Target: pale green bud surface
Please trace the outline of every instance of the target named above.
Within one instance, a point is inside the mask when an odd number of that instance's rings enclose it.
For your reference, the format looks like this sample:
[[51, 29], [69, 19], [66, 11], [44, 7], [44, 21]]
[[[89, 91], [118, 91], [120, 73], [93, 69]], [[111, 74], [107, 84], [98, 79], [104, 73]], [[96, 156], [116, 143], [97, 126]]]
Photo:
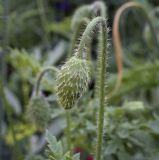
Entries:
[[50, 106], [46, 99], [42, 96], [37, 96], [33, 97], [30, 101], [30, 102], [28, 106], [28, 114], [27, 112], [29, 120], [34, 124], [37, 129], [41, 131], [42, 130], [46, 129], [47, 126], [51, 116], [50, 113]]
[[56, 90], [58, 98], [59, 103], [66, 109], [69, 109], [73, 107], [73, 106], [80, 97], [81, 97], [88, 87], [89, 79], [90, 81], [89, 65], [87, 60], [81, 59], [74, 56], [75, 57], [73, 57], [63, 65], [57, 77], [57, 88]]

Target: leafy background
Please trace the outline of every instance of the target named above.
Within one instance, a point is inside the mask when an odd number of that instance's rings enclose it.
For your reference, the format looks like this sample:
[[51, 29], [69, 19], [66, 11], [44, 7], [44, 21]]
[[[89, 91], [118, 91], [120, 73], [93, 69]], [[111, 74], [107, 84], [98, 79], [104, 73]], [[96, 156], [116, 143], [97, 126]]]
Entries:
[[[58, 105], [55, 93], [55, 89], [56, 83], [54, 74], [47, 75], [43, 80], [41, 89], [49, 102], [51, 106], [52, 119], [49, 123], [47, 137], [51, 139], [48, 143], [53, 143], [55, 148], [50, 147], [46, 147], [45, 131], [40, 132], [30, 123], [26, 117], [27, 106], [32, 93], [33, 86], [41, 69], [47, 66], [52, 65], [59, 67], [63, 64], [66, 59], [72, 33], [70, 27], [71, 19], [75, 9], [84, 4], [88, 4], [94, 2], [89, 0], [79, 0], [75, 1], [63, 0], [26, 0], [0, 0], [0, 99], [0, 159], [15, 160], [28, 159], [26, 160], [43, 159], [51, 149], [51, 154], [61, 154], [60, 158], [65, 160], [66, 156], [76, 160], [76, 157], [71, 157], [67, 151], [65, 132], [66, 123], [63, 109]], [[104, 128], [103, 158], [111, 160], [121, 160], [125, 159], [134, 160], [159, 160], [159, 146], [158, 142], [159, 136], [159, 102], [158, 97], [159, 95], [158, 82], [159, 77], [158, 72], [159, 67], [158, 56], [158, 51], [154, 45], [150, 30], [142, 14], [137, 10], [130, 10], [122, 16], [120, 27], [123, 51], [123, 61], [124, 67], [123, 82], [118, 91], [114, 96], [109, 99], [106, 111], [105, 130]], [[73, 153], [81, 152], [81, 160], [92, 160], [96, 136], [96, 113], [97, 111], [96, 98], [93, 91], [95, 82], [92, 80], [88, 91], [71, 112], [71, 128], [72, 150]], [[159, 4], [158, 0], [138, 0], [147, 10], [155, 27], [156, 33], [159, 40]], [[114, 54], [114, 47], [112, 43], [109, 55], [109, 65], [108, 94], [112, 90], [117, 78], [117, 72]], [[108, 22], [109, 28], [112, 28], [114, 15], [118, 8], [127, 1], [125, 0], [107, 0], [106, 3], [108, 10]], [[92, 56], [95, 62], [96, 57], [95, 46], [93, 49]], [[56, 136], [62, 142], [58, 142], [52, 135]], [[112, 36], [110, 32], [110, 39]]]

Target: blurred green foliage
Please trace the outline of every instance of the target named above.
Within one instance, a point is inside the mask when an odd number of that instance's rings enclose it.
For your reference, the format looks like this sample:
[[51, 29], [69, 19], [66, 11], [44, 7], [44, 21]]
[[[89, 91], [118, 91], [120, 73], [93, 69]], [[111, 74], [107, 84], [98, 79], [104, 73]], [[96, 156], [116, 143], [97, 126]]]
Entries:
[[[4, 103], [0, 103], [0, 124], [1, 128], [0, 151], [0, 159], [4, 159], [11, 160], [19, 154], [16, 150], [16, 147], [22, 155], [23, 159], [29, 160], [49, 158], [51, 160], [58, 155], [61, 159], [74, 160], [79, 160], [78, 154], [73, 157], [67, 150], [66, 143], [66, 139], [63, 135], [66, 125], [64, 119], [64, 111], [59, 107], [56, 97], [54, 93], [56, 85], [55, 81], [56, 75], [52, 74], [45, 77], [42, 82], [42, 94], [46, 96], [51, 106], [52, 119], [49, 124], [49, 132], [62, 140], [60, 143], [51, 135], [47, 135], [48, 148], [49, 152], [45, 153], [45, 144], [44, 133], [36, 130], [32, 124], [30, 124], [26, 117], [27, 104], [32, 94], [32, 89], [38, 75], [42, 69], [50, 65], [54, 65], [58, 67], [64, 62], [68, 48], [72, 33], [70, 27], [71, 19], [74, 11], [79, 5], [92, 2], [93, 1], [66, 1], [62, 0], [58, 1], [18, 0], [0, 0], [0, 57], [2, 57], [4, 48], [5, 40], [8, 39], [8, 43], [5, 47], [6, 59], [6, 76], [0, 75], [6, 78], [5, 87], [0, 80], [0, 91], [4, 101]], [[154, 44], [150, 30], [145, 20], [138, 10], [131, 10], [123, 15], [120, 25], [120, 30], [123, 49], [123, 59], [124, 67], [123, 82], [118, 91], [109, 101], [106, 113], [105, 129], [104, 136], [104, 159], [115, 160], [155, 160], [159, 159], [159, 147], [158, 143], [159, 137], [159, 129], [158, 125], [159, 121], [158, 80], [158, 72], [159, 68], [158, 53]], [[93, 90], [94, 84], [94, 80], [91, 81], [89, 92], [85, 94], [71, 113], [71, 131], [72, 151], [76, 147], [81, 147], [83, 151], [91, 154], [95, 144], [96, 128], [95, 122], [96, 120], [97, 105]], [[149, 14], [155, 27], [156, 33], [159, 40], [159, 19], [158, 0], [138, 0], [146, 7]], [[110, 93], [117, 80], [116, 65], [114, 59], [114, 51], [112, 46], [110, 53], [111, 58], [109, 63], [110, 67], [109, 72], [113, 74], [108, 81], [108, 93]], [[112, 28], [112, 21], [117, 8], [127, 0], [111, 0], [106, 2], [108, 10], [109, 22], [110, 28]], [[94, 54], [96, 46], [94, 47], [92, 56], [95, 60], [96, 55]], [[67, 2], [67, 5], [62, 9], [63, 2]], [[42, 8], [41, 7], [38, 2], [43, 2]], [[42, 157], [35, 154], [40, 154], [44, 157]], [[81, 153], [83, 158], [85, 153]], [[44, 12], [40, 12], [43, 8]], [[6, 8], [9, 8], [7, 13]], [[96, 62], [93, 62], [94, 67]], [[92, 75], [93, 79], [96, 76]], [[11, 117], [10, 121], [8, 115]]]

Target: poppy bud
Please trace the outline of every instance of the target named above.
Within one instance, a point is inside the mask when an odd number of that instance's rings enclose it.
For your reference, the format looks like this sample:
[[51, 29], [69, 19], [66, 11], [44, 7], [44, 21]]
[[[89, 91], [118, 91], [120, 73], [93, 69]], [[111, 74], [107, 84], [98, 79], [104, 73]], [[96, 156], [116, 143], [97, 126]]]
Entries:
[[59, 102], [65, 109], [69, 109], [72, 108], [75, 103], [83, 94], [86, 90], [90, 79], [89, 66], [88, 62], [86, 60], [78, 58], [74, 56], [68, 61], [62, 67], [58, 74], [57, 79], [57, 88], [56, 90]]
[[45, 129], [46, 128], [49, 121], [51, 117], [50, 112], [50, 106], [49, 104], [43, 96], [34, 96], [30, 101], [28, 107], [28, 117], [31, 121], [36, 127], [40, 131]]

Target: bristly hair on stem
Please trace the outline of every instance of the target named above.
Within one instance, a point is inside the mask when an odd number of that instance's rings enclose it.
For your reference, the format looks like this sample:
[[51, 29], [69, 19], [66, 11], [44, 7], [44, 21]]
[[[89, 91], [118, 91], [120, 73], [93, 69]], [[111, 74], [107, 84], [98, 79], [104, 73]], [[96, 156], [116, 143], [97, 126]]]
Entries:
[[68, 54], [68, 58], [70, 58], [74, 52], [76, 50], [79, 43], [79, 38], [80, 40], [81, 35], [85, 29], [88, 23], [89, 23], [89, 19], [87, 18], [81, 18], [83, 19], [79, 20], [76, 26], [73, 30], [73, 32], [71, 40]]
[[114, 19], [113, 28], [113, 39], [115, 50], [115, 55], [118, 71], [118, 76], [116, 85], [113, 91], [110, 95], [111, 96], [112, 96], [116, 93], [120, 86], [122, 82], [122, 74], [123, 70], [122, 59], [122, 48], [120, 36], [119, 31], [119, 22], [122, 15], [127, 9], [132, 8], [136, 8], [140, 10], [144, 15], [146, 18], [151, 30], [155, 45], [156, 45], [156, 48], [159, 52], [159, 43], [157, 38], [155, 32], [153, 25], [149, 16], [146, 10], [140, 3], [136, 2], [127, 2], [118, 9]]
[[98, 79], [96, 84], [97, 88], [99, 94], [97, 94], [97, 98], [99, 101], [97, 125], [97, 136], [96, 155], [96, 160], [100, 160], [101, 158], [102, 147], [103, 137], [104, 116], [105, 106], [105, 101], [104, 96], [105, 98], [106, 75], [106, 71], [107, 61], [106, 63], [107, 57], [107, 41], [108, 37], [107, 30], [107, 26], [106, 19], [103, 17], [96, 17], [88, 24], [81, 38], [76, 54], [79, 58], [88, 59], [88, 54], [87, 49], [88, 49], [95, 33], [94, 31], [97, 29], [100, 31], [99, 38], [99, 42], [98, 57], [99, 62], [98, 69]]
[[32, 96], [30, 101], [29, 102], [27, 109], [27, 116], [29, 120], [33, 123], [37, 130], [41, 131], [45, 130], [47, 126], [49, 121], [51, 118], [50, 106], [48, 102], [43, 95], [39, 95], [40, 85], [43, 77], [45, 73], [49, 71], [58, 72], [58, 71], [59, 70], [54, 67], [49, 67], [45, 69], [40, 73], [40, 74], [37, 81], [35, 88], [35, 95]]
[[[73, 32], [73, 33], [69, 49], [68, 58], [69, 59], [72, 55], [74, 52], [75, 54], [78, 49], [78, 46], [80, 42], [82, 35], [88, 24], [93, 16], [98, 14], [102, 16], [102, 17], [106, 17], [106, 9], [105, 4], [101, 1], [97, 1], [90, 5], [86, 5], [81, 7], [77, 9], [73, 17], [72, 21], [71, 28]], [[66, 113], [67, 126], [66, 130], [67, 134], [68, 147], [70, 150], [71, 146], [71, 139], [69, 135], [70, 133], [70, 114], [66, 109]], [[88, 49], [87, 47], [87, 52], [90, 54], [86, 57], [88, 57], [90, 61], [91, 57], [91, 44], [90, 42]]]
[[107, 10], [106, 6], [103, 1], [96, 1], [90, 5], [84, 5], [80, 7], [76, 10], [72, 19], [71, 28], [72, 30], [77, 27], [77, 25], [81, 19], [82, 20], [84, 18], [91, 20], [94, 16], [97, 16], [106, 17], [106, 14]]
[[57, 73], [58, 71], [58, 69], [52, 66], [53, 67], [48, 67], [46, 68], [40, 73], [38, 78], [37, 81], [35, 88], [35, 94], [38, 95], [39, 93], [41, 83], [42, 79], [44, 76], [48, 71], [53, 71], [51, 72]]
[[[69, 50], [68, 58], [69, 57], [73, 54], [71, 53], [75, 53], [79, 44], [79, 43], [81, 40], [82, 35], [86, 27], [91, 20], [95, 17], [100, 16], [105, 18], [107, 13], [107, 9], [106, 6], [103, 1], [96, 1], [90, 5], [84, 5], [76, 10], [72, 19], [71, 25], [71, 29], [73, 32], [73, 34]], [[90, 58], [91, 57], [91, 44], [89, 44], [90, 46], [88, 47], [87, 48], [87, 53], [89, 53], [90, 55], [88, 57]]]

